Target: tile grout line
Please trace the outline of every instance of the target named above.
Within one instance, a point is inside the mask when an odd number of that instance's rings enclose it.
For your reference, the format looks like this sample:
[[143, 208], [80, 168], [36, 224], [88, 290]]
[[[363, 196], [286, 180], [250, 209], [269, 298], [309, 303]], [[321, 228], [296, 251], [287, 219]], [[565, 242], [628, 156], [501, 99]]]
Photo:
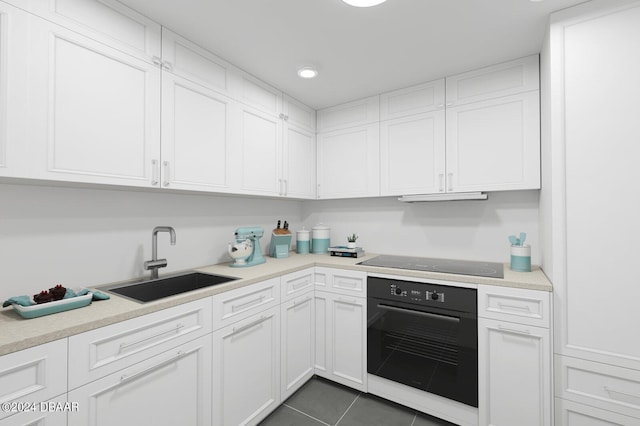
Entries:
[[355, 403], [360, 397], [361, 393], [359, 393], [349, 406], [338, 420], [335, 425], [336, 426], [340, 425], [339, 424], [346, 414], [352, 407]]
[[285, 403], [281, 405], [283, 405], [297, 412], [306, 416], [327, 426], [331, 426], [331, 425], [306, 413], [289, 405]]

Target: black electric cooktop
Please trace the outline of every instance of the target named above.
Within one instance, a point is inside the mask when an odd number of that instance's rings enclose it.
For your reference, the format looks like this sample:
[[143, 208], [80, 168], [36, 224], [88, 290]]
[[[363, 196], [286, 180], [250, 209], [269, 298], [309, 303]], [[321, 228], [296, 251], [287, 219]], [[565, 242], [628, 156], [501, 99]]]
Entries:
[[499, 263], [431, 258], [388, 255], [380, 255], [368, 260], [357, 263], [362, 265], [402, 269], [455, 274], [497, 278], [504, 278], [503, 264]]

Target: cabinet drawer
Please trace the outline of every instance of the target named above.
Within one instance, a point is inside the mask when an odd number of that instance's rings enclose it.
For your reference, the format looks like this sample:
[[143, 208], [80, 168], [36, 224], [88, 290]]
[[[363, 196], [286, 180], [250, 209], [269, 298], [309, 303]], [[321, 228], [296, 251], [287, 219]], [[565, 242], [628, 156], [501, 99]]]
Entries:
[[67, 413], [71, 416], [76, 415], [80, 409], [80, 405], [74, 401], [67, 402], [67, 393], [49, 401], [27, 401], [36, 404], [33, 410], [22, 411], [0, 421], [0, 426], [67, 426]]
[[211, 298], [206, 298], [87, 332], [69, 338], [69, 363], [72, 367], [69, 372], [69, 390], [144, 360], [178, 345], [211, 332]]
[[478, 316], [536, 326], [549, 328], [550, 320], [549, 308], [550, 302], [550, 293], [543, 291], [503, 287], [480, 285], [478, 287]]
[[315, 288], [318, 290], [328, 291], [336, 293], [352, 295], [363, 297], [366, 296], [366, 272], [349, 270], [345, 270], [322, 267], [315, 267]]
[[[0, 357], [0, 403], [38, 403], [67, 392], [67, 339], [62, 339], [6, 355]], [[4, 409], [0, 411], [0, 420], [18, 412]]]
[[564, 356], [556, 355], [555, 360], [556, 376], [556, 396], [577, 402], [635, 417], [640, 419], [640, 371]]
[[237, 289], [213, 296], [213, 325], [215, 330], [250, 316], [259, 311], [278, 305], [280, 302], [280, 278], [278, 277]]
[[559, 398], [555, 398], [555, 424], [559, 426], [637, 426], [639, 423], [638, 419], [626, 416], [613, 412], [600, 409], [566, 400]]
[[309, 268], [304, 270], [291, 273], [281, 277], [281, 285], [283, 293], [282, 298], [283, 301], [292, 299], [307, 291], [314, 288], [314, 268]]

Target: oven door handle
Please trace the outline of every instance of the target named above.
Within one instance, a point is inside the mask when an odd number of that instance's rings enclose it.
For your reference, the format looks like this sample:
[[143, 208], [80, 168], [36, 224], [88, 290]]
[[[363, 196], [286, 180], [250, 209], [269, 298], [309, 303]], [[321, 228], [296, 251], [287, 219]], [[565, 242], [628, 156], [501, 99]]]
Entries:
[[382, 309], [387, 310], [422, 316], [444, 320], [459, 323], [461, 319], [453, 317], [432, 313], [419, 311], [403, 308], [378, 303], [377, 307]]

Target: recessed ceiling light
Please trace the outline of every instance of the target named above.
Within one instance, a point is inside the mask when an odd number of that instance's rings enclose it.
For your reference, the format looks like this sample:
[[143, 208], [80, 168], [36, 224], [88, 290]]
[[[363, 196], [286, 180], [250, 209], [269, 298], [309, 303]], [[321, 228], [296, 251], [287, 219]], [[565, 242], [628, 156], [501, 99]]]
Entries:
[[303, 67], [298, 70], [297, 73], [299, 77], [307, 79], [315, 78], [318, 74], [317, 70], [311, 67]]
[[386, 1], [387, 0], [341, 0], [344, 2], [352, 6], [359, 7], [369, 7], [378, 5]]

